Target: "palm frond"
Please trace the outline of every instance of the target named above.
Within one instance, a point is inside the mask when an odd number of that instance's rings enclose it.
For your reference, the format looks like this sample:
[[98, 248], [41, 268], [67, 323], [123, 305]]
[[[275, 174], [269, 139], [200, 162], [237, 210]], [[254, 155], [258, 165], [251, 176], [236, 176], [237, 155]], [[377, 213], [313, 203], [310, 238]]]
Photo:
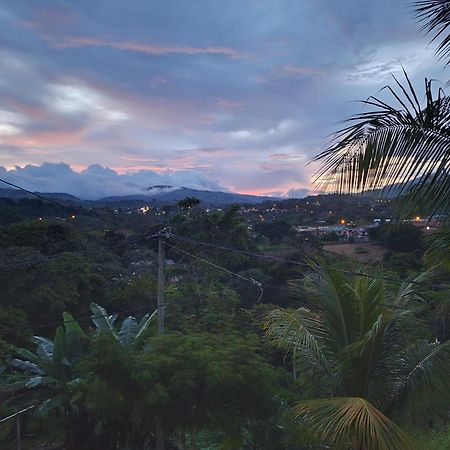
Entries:
[[323, 312], [323, 320], [328, 332], [328, 337], [329, 345], [338, 351], [355, 341], [359, 335], [358, 306], [354, 300], [354, 296], [351, 281], [346, 274], [333, 264], [320, 263], [311, 265], [311, 269], [305, 273], [305, 288], [307, 293], [311, 299]]
[[[416, 343], [404, 354], [405, 368], [402, 379], [402, 383], [398, 387], [396, 394], [396, 402], [399, 408], [414, 411], [418, 411], [426, 405], [437, 396], [444, 396], [450, 399], [450, 340], [442, 344], [438, 342], [428, 342], [422, 339]], [[405, 409], [405, 402], [409, 407]]]
[[411, 442], [407, 434], [368, 401], [358, 397], [335, 397], [335, 398], [311, 400], [299, 403], [293, 409], [293, 417], [309, 426], [316, 438], [329, 445], [334, 449], [345, 448], [355, 448], [377, 450], [405, 450], [413, 448]]
[[[423, 25], [422, 30], [429, 34], [433, 35], [432, 42], [439, 40], [441, 40], [436, 50], [437, 55], [441, 58], [448, 60], [450, 53], [450, 35], [447, 30], [450, 25], [450, 1], [446, 0], [421, 0], [414, 3], [415, 14], [418, 19]], [[446, 65], [448, 65], [450, 61], [446, 61]]]
[[440, 267], [450, 271], [450, 224], [442, 227], [431, 235], [427, 236], [425, 243], [426, 247], [425, 258], [428, 264]]
[[450, 185], [450, 100], [440, 89], [435, 93], [431, 81], [425, 79], [425, 102], [423, 106], [418, 102], [419, 97], [405, 71], [406, 87], [395, 78], [396, 90], [388, 86], [384, 89], [390, 94], [392, 105], [376, 97], [371, 97], [361, 103], [373, 109], [347, 119], [349, 125], [336, 132], [331, 145], [314, 159], [323, 164], [316, 174], [316, 183], [334, 191], [352, 193], [380, 189], [385, 193], [394, 193], [399, 197], [415, 186], [410, 196], [412, 202], [420, 199], [429, 201], [433, 215], [442, 210], [448, 214], [450, 207], [448, 196]]
[[319, 316], [315, 315], [311, 316], [308, 310], [302, 308], [295, 311], [280, 310], [278, 309], [272, 311], [268, 316], [265, 323], [265, 330], [267, 335], [278, 345], [290, 353], [299, 351], [308, 356], [309, 362], [324, 373], [328, 375], [332, 375], [332, 367], [326, 356], [326, 351], [323, 347], [322, 338], [326, 333], [326, 329]]

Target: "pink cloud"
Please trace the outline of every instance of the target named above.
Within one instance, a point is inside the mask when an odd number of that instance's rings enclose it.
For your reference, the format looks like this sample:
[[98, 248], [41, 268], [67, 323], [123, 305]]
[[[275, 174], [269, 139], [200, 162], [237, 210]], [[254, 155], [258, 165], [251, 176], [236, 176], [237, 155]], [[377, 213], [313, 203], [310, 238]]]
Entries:
[[111, 41], [97, 38], [79, 37], [71, 37], [55, 41], [55, 38], [46, 38], [56, 48], [96, 47], [107, 47], [119, 50], [138, 52], [157, 56], [170, 54], [203, 55], [207, 54], [212, 55], [220, 55], [230, 57], [234, 59], [240, 59], [246, 56], [237, 50], [229, 47], [215, 46], [196, 47], [190, 46], [179, 46], [147, 44], [130, 41]]
[[45, 131], [33, 132], [25, 134], [11, 136], [3, 139], [7, 144], [25, 147], [34, 147], [43, 148], [55, 146], [65, 146], [77, 143], [85, 136], [87, 130], [83, 128], [76, 130], [66, 131], [62, 130], [58, 131]]
[[167, 79], [166, 79], [162, 77], [153, 77], [150, 81], [150, 83], [153, 87], [157, 87], [168, 83]]
[[3, 96], [1, 100], [8, 104], [10, 108], [19, 113], [31, 119], [40, 121], [47, 117], [47, 112], [40, 107], [30, 104], [19, 99], [8, 96]]
[[283, 72], [291, 74], [306, 75], [323, 75], [325, 72], [321, 69], [313, 67], [305, 66], [289, 65], [287, 65], [283, 67]]
[[162, 173], [167, 171], [167, 169], [158, 166], [143, 164], [139, 165], [135, 165], [123, 167], [110, 167], [120, 175], [122, 175], [131, 172], [137, 172], [147, 170], [159, 173]]
[[242, 101], [235, 101], [229, 100], [222, 98], [218, 97], [216, 103], [219, 107], [226, 108], [238, 108], [245, 105], [246, 103]]

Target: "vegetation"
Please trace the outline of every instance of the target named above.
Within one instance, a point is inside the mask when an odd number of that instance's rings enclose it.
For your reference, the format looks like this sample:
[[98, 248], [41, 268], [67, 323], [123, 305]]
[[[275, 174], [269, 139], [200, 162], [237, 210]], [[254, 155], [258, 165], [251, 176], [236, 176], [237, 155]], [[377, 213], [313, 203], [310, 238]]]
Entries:
[[[253, 206], [237, 205], [204, 209], [196, 197], [186, 198], [176, 205], [86, 209], [36, 200], [0, 200], [0, 414], [2, 418], [21, 410], [22, 448], [200, 450], [304, 450], [321, 448], [367, 450], [449, 448], [448, 412], [450, 396], [450, 258], [449, 217], [450, 209], [448, 97], [426, 80], [424, 105], [405, 72], [405, 86], [395, 79], [396, 89], [385, 87], [394, 104], [373, 96], [363, 103], [372, 109], [349, 119], [349, 125], [337, 133], [331, 146], [316, 158], [323, 163], [318, 177], [344, 195], [334, 194]], [[351, 259], [368, 251], [356, 245], [351, 255], [332, 258], [310, 226], [341, 223], [369, 224], [376, 220], [381, 226], [373, 227], [369, 238], [385, 251], [382, 263], [358, 265]], [[414, 5], [425, 29], [441, 41], [438, 51], [446, 59], [449, 54], [449, 1], [423, 0]], [[165, 241], [165, 331], [161, 333], [156, 329], [158, 278], [158, 238]], [[16, 424], [7, 420], [0, 431], [1, 448], [16, 444]], [[419, 212], [437, 224], [433, 232], [425, 233], [408, 220]], [[379, 189], [390, 198], [352, 195]], [[408, 222], [385, 223], [396, 212]], [[341, 238], [331, 233], [323, 241]]]

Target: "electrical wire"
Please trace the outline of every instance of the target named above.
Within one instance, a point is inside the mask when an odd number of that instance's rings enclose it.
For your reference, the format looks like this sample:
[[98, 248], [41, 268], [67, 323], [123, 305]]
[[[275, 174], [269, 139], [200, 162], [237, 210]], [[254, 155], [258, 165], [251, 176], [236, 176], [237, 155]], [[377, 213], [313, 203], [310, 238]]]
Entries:
[[185, 250], [181, 249], [166, 242], [163, 242], [164, 245], [169, 247], [177, 251], [187, 255], [195, 259], [202, 261], [202, 262], [225, 272], [231, 275], [251, 283], [260, 289], [260, 295], [257, 303], [260, 303], [264, 292], [262, 283], [252, 278], [248, 278], [241, 275], [217, 264], [207, 260], [199, 256], [193, 254]]
[[[285, 263], [293, 264], [304, 267], [304, 263], [297, 261], [264, 254], [261, 254], [213, 244], [207, 243], [186, 238], [176, 235], [172, 236], [178, 239], [195, 244], [209, 247], [245, 255], [250, 257], [267, 259]], [[336, 268], [331, 268], [331, 270], [349, 275], [355, 275], [375, 279], [380, 279], [391, 282], [398, 283], [403, 283], [420, 285], [424, 285], [438, 289], [448, 289], [448, 285], [442, 284], [437, 284], [425, 281], [409, 280], [378, 275], [372, 275], [367, 273]]]
[[[53, 199], [44, 196], [36, 192], [31, 191], [20, 186], [16, 184], [12, 183], [0, 178], [0, 182], [32, 195], [42, 200], [53, 204], [59, 207], [64, 209], [68, 208], [68, 206]], [[97, 215], [96, 218], [109, 225], [111, 225], [112, 224], [102, 217]]]

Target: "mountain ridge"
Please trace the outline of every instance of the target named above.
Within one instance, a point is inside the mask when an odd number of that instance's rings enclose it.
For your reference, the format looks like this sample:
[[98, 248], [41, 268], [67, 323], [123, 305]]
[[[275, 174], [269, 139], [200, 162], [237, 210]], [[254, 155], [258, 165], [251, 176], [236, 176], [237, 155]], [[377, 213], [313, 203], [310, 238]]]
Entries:
[[[150, 193], [108, 196], [93, 200], [82, 199], [73, 195], [66, 193], [51, 193], [35, 192], [35, 194], [49, 199], [75, 203], [96, 205], [107, 204], [112, 205], [116, 203], [133, 202], [172, 203], [181, 200], [186, 197], [197, 197], [203, 204], [218, 204], [247, 203], [255, 204], [273, 200], [273, 201], [282, 199], [280, 197], [262, 196], [219, 191], [199, 190], [185, 187], [177, 188], [168, 185], [148, 187], [146, 191]], [[13, 199], [32, 198], [36, 197], [35, 195], [16, 189], [5, 188], [7, 189], [0, 189], [0, 197]]]

